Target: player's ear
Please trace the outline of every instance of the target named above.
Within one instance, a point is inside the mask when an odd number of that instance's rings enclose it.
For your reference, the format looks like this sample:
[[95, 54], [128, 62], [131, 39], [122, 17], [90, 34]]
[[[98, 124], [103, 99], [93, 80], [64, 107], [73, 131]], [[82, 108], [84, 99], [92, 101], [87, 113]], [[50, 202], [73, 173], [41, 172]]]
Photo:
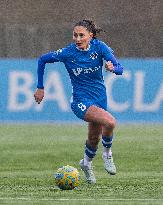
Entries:
[[94, 33], [90, 32], [90, 38], [93, 38], [93, 34]]

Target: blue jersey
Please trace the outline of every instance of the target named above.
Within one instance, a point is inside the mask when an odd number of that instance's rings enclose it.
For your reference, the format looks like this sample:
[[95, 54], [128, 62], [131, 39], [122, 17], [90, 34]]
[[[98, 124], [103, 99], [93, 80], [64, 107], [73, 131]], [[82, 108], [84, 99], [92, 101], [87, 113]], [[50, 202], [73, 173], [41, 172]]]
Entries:
[[72, 94], [74, 100], [85, 99], [96, 101], [102, 99], [106, 97], [106, 90], [104, 82], [103, 73], [102, 69], [104, 60], [113, 62], [114, 68], [113, 73], [118, 74], [116, 75], [121, 75], [123, 71], [123, 67], [118, 63], [113, 53], [112, 49], [103, 42], [97, 39], [92, 39], [89, 44], [89, 48], [86, 50], [81, 50], [76, 47], [75, 43], [73, 43], [64, 48], [58, 50], [44, 55], [39, 58], [38, 65], [38, 83], [37, 88], [43, 88], [43, 76], [46, 63], [63, 62], [69, 74], [71, 80], [72, 88]]

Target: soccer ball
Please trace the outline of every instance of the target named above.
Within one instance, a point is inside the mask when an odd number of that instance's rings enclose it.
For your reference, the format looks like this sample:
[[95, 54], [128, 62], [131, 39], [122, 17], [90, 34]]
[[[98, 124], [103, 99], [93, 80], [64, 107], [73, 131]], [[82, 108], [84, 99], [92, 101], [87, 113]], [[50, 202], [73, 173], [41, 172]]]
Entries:
[[55, 182], [58, 187], [63, 190], [71, 190], [78, 186], [79, 184], [80, 179], [80, 175], [77, 169], [71, 166], [67, 165], [65, 166], [64, 166], [58, 169], [54, 176], [55, 178]]

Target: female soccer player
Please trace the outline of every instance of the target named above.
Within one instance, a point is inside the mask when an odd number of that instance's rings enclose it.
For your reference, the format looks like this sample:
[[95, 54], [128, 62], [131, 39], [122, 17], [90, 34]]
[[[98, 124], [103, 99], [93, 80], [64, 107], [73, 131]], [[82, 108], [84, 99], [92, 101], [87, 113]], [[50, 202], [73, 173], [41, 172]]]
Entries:
[[60, 61], [64, 63], [70, 77], [73, 90], [72, 93], [72, 99], [71, 106], [72, 110], [77, 117], [87, 122], [88, 122], [88, 137], [85, 144], [84, 158], [80, 162], [80, 167], [84, 172], [87, 183], [96, 183], [96, 179], [92, 167], [92, 161], [96, 154], [101, 134], [102, 136], [103, 153], [102, 156], [104, 163], [104, 167], [109, 174], [116, 174], [116, 168], [113, 159], [111, 150], [113, 138], [113, 133], [116, 123], [115, 119], [107, 110], [107, 102], [106, 89], [102, 72], [103, 60], [106, 61], [105, 65], [106, 71], [109, 71], [117, 75], [121, 75], [123, 71], [123, 67], [118, 63], [113, 53], [112, 49], [103, 42], [97, 39], [96, 36], [99, 31], [93, 22], [89, 20], [84, 20], [77, 22], [73, 29], [73, 39], [74, 43], [72, 43], [66, 47], [50, 53], [41, 56], [38, 61], [38, 84], [34, 96], [37, 103], [41, 102], [44, 96], [43, 76], [46, 63], [52, 63]]

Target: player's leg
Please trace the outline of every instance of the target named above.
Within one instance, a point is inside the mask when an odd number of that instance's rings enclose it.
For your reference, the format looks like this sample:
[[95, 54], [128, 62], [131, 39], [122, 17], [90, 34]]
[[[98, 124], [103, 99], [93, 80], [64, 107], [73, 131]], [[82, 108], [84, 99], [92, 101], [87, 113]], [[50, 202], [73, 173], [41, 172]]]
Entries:
[[80, 162], [80, 165], [85, 174], [86, 179], [88, 183], [96, 183], [96, 180], [93, 172], [92, 165], [92, 161], [96, 154], [102, 131], [102, 126], [100, 124], [92, 122], [89, 122], [88, 125], [88, 138], [86, 142], [85, 147], [84, 160], [83, 158]]
[[112, 149], [113, 137], [113, 133], [112, 131], [112, 135], [108, 135], [108, 131], [106, 127], [103, 127], [102, 136], [103, 152], [102, 156], [104, 163], [104, 167], [107, 172], [112, 175], [115, 175], [116, 173], [116, 167], [114, 163], [112, 154], [112, 150], [111, 147]]
[[84, 165], [89, 166], [96, 154], [98, 147], [98, 143], [99, 143], [102, 131], [102, 126], [100, 124], [92, 122], [89, 122], [88, 125], [88, 138], [85, 144], [85, 148], [84, 161]]
[[108, 173], [112, 174], [116, 174], [116, 169], [115, 165], [113, 161], [112, 152], [111, 150], [113, 138], [113, 131], [115, 127], [116, 123], [116, 122], [113, 116], [109, 113], [103, 109], [96, 106], [90, 106], [85, 115], [85, 120], [88, 122], [98, 123], [98, 124], [102, 125], [102, 138], [103, 150], [103, 154], [104, 166]]
[[85, 113], [84, 119], [85, 121], [95, 123], [100, 125], [104, 127], [105, 128], [103, 132], [107, 135], [110, 136], [111, 136], [115, 127], [116, 123], [116, 121], [114, 117], [108, 112], [103, 109], [98, 107], [94, 105], [90, 106], [87, 110], [86, 115]]

